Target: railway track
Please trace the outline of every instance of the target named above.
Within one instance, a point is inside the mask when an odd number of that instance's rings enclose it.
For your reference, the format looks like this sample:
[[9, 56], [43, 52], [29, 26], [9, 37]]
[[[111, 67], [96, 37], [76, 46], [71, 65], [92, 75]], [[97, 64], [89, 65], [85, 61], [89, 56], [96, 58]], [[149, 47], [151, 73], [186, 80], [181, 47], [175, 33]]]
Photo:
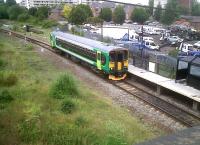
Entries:
[[[138, 98], [144, 102], [150, 105], [169, 116], [188, 127], [192, 127], [195, 126], [200, 125], [200, 117], [183, 110], [165, 101], [142, 90], [138, 88], [133, 84], [126, 80], [124, 81], [107, 81], [122, 90], [133, 96]], [[0, 28], [0, 32], [6, 33], [7, 34], [11, 36], [14, 36], [18, 38], [23, 39], [27, 41], [40, 46], [51, 51], [51, 52], [56, 53], [56, 51], [52, 49], [50, 45], [49, 44], [35, 39], [12, 31], [1, 29]]]
[[144, 102], [152, 106], [162, 112], [175, 119], [183, 124], [188, 127], [191, 127], [200, 125], [200, 116], [197, 116], [186, 111], [167, 102], [140, 89], [130, 82], [126, 80], [125, 81], [115, 82], [111, 82], [112, 84], [128, 93], [129, 94], [133, 95], [133, 96], [138, 98]]

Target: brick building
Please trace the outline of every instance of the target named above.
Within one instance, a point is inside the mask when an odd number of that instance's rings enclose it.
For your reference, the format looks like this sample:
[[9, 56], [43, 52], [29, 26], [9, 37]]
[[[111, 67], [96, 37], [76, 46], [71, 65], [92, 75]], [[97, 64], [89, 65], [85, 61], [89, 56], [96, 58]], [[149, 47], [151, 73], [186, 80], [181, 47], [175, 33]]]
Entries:
[[181, 6], [190, 10], [191, 10], [192, 0], [178, 0], [179, 5], [181, 5]]

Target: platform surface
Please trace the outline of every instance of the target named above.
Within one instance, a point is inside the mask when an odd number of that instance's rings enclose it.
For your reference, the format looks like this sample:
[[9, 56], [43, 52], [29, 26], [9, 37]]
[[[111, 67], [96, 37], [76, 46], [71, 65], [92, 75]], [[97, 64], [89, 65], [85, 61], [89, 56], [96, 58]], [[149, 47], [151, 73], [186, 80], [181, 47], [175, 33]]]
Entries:
[[152, 72], [147, 71], [134, 66], [130, 64], [129, 64], [128, 68], [128, 72], [136, 76], [144, 79], [148, 81], [153, 83], [170, 90], [187, 97], [198, 102], [200, 102], [200, 90], [198, 90], [190, 86], [184, 85], [186, 84], [175, 83], [175, 80], [164, 77], [159, 75]]
[[165, 136], [154, 139], [143, 143], [137, 144], [138, 145], [200, 145], [200, 126], [197, 127], [189, 128], [182, 131], [180, 131], [174, 134], [168, 135], [170, 136]]

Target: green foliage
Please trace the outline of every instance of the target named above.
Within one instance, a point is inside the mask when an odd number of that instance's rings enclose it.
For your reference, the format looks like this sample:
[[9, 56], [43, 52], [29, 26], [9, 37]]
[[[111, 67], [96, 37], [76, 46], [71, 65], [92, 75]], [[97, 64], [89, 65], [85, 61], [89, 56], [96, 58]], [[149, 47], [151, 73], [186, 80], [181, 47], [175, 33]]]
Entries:
[[67, 97], [78, 97], [79, 93], [78, 88], [74, 79], [70, 74], [64, 74], [62, 75], [61, 75], [58, 79], [52, 86], [50, 90], [50, 96], [52, 96], [54, 98], [61, 99]]
[[16, 5], [16, 1], [14, 0], [6, 0], [6, 4], [9, 6]]
[[16, 75], [16, 74], [11, 72], [11, 73], [0, 72], [0, 86], [12, 86], [16, 84], [18, 79]]
[[103, 22], [103, 20], [101, 18], [97, 17], [90, 17], [88, 18], [87, 19], [87, 23], [94, 25], [102, 24]]
[[27, 13], [27, 10], [23, 7], [16, 5], [14, 5], [10, 7], [9, 6], [8, 11], [9, 19], [13, 20], [17, 20], [18, 16], [21, 14]]
[[31, 143], [33, 144], [41, 138], [40, 133], [41, 133], [39, 128], [39, 124], [37, 120], [35, 119], [31, 119], [29, 120], [25, 120], [21, 122], [18, 126], [19, 135], [22, 142], [27, 143]]
[[162, 22], [163, 23], [168, 25], [175, 21], [175, 19], [179, 17], [178, 6], [177, 0], [168, 0], [166, 5], [165, 8], [166, 10], [164, 12], [161, 20]]
[[162, 7], [160, 1], [157, 6], [157, 8], [154, 13], [154, 19], [158, 21], [162, 20], [161, 19], [162, 13]]
[[79, 25], [83, 24], [87, 19], [87, 18], [92, 17], [92, 11], [88, 5], [85, 5], [81, 4], [73, 7], [69, 16], [69, 20], [72, 24]]
[[86, 119], [82, 116], [78, 116], [80, 117], [77, 117], [75, 121], [75, 125], [77, 125], [79, 127], [86, 127], [87, 123], [88, 123]]
[[112, 19], [112, 12], [110, 8], [102, 8], [100, 12], [99, 17], [100, 18], [107, 22], [110, 22]]
[[113, 21], [117, 24], [121, 24], [121, 26], [124, 22], [125, 18], [125, 14], [124, 7], [122, 6], [117, 6], [114, 11], [113, 16]]
[[148, 21], [148, 15], [145, 9], [141, 8], [135, 8], [132, 12], [131, 16], [131, 20], [134, 22], [139, 22], [137, 23], [143, 24], [147, 19]]
[[45, 28], [49, 28], [57, 25], [56, 21], [52, 20], [44, 20], [42, 23], [42, 27]]
[[8, 19], [8, 15], [7, 11], [8, 7], [6, 4], [0, 4], [0, 19]]
[[149, 8], [147, 9], [147, 13], [148, 13], [150, 17], [151, 15], [152, 17], [153, 13], [154, 8], [153, 10], [154, 4], [154, 0], [149, 0]]
[[27, 13], [22, 13], [24, 14], [20, 14], [17, 19], [18, 21], [23, 22], [27, 21], [28, 18], [29, 20], [29, 14]]
[[39, 7], [36, 13], [36, 16], [41, 20], [47, 18], [48, 18], [49, 12], [49, 8], [46, 6], [43, 6]]
[[168, 55], [173, 57], [176, 58], [177, 58], [179, 50], [178, 49], [174, 49], [174, 50], [169, 51]]
[[0, 90], [0, 103], [8, 103], [12, 101], [13, 101], [13, 97], [11, 95], [8, 90]]
[[37, 12], [37, 8], [36, 7], [32, 7], [28, 9], [28, 14], [32, 16], [36, 16]]
[[4, 0], [0, 0], [0, 4], [3, 4], [4, 2]]
[[[6, 66], [6, 62], [2, 59], [0, 57], [0, 70], [1, 70]], [[1, 52], [0, 51], [0, 53], [1, 53]]]
[[66, 114], [68, 114], [72, 113], [75, 109], [76, 107], [74, 102], [70, 100], [66, 100], [62, 103], [61, 107], [61, 111]]
[[70, 14], [72, 9], [72, 6], [67, 4], [65, 4], [63, 8], [63, 12], [62, 10], [63, 14], [63, 16], [68, 19], [69, 19]]
[[25, 47], [25, 50], [32, 51], [34, 47], [33, 46], [31, 43], [27, 43]]
[[196, 0], [192, 0], [192, 7], [191, 14], [194, 16], [200, 16], [200, 3]]

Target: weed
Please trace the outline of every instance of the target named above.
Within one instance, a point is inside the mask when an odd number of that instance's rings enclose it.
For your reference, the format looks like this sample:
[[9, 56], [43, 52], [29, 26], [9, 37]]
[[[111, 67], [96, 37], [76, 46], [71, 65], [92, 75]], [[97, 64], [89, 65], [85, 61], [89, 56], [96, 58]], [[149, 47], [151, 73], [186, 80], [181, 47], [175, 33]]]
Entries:
[[79, 127], [85, 127], [87, 124], [87, 120], [82, 116], [78, 116], [80, 117], [77, 117], [75, 121], [75, 125], [77, 125]]
[[21, 140], [26, 143], [31, 143], [33, 144], [39, 140], [41, 136], [40, 135], [41, 132], [39, 128], [39, 124], [37, 120], [35, 119], [30, 119], [32, 120], [27, 120], [23, 121], [18, 125], [18, 129], [20, 137]]
[[61, 107], [61, 111], [66, 114], [68, 114], [72, 113], [75, 109], [76, 105], [75, 107], [75, 103], [70, 100], [66, 100], [62, 103]]
[[8, 103], [12, 101], [13, 99], [13, 97], [11, 95], [8, 91], [9, 90], [4, 90], [0, 91], [0, 103]]
[[18, 79], [17, 78], [17, 77], [15, 73], [12, 73], [0, 72], [0, 86], [9, 86], [7, 87], [12, 86], [16, 84]]
[[28, 43], [25, 47], [25, 49], [29, 51], [33, 50], [33, 48], [34, 48], [32, 44]]
[[5, 61], [1, 59], [0, 60], [0, 69], [3, 69], [6, 65]]
[[78, 97], [79, 93], [78, 88], [72, 75], [68, 74], [64, 74], [62, 75], [61, 75], [58, 79], [52, 86], [50, 90], [50, 96], [51, 96], [58, 99], [62, 99], [66, 97]]

